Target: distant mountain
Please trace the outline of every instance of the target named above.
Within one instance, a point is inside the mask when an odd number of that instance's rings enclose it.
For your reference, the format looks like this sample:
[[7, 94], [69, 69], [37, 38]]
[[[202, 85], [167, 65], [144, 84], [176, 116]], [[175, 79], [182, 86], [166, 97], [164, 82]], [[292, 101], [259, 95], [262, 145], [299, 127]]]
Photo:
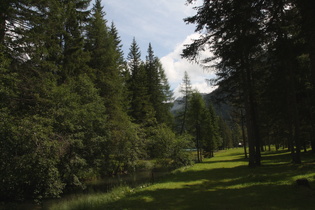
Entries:
[[[229, 121], [231, 117], [230, 118], [230, 113], [232, 109], [232, 107], [224, 100], [225, 96], [225, 94], [219, 89], [217, 89], [212, 92], [208, 94], [201, 94], [203, 97], [207, 105], [210, 103], [213, 105], [217, 115], [218, 115], [224, 119], [225, 121]], [[174, 115], [184, 109], [184, 97], [179, 97], [173, 102], [173, 106], [171, 109], [171, 113]]]
[[173, 105], [171, 109], [171, 113], [175, 114], [176, 113], [184, 108], [184, 97], [179, 97], [178, 99], [177, 97], [173, 103]]
[[220, 88], [219, 88], [208, 94], [207, 93], [204, 97], [205, 101], [207, 104], [208, 106], [208, 103], [212, 103], [213, 106], [217, 115], [221, 117], [226, 121], [230, 121], [231, 119], [231, 115], [232, 107], [227, 99], [227, 94], [223, 92]]

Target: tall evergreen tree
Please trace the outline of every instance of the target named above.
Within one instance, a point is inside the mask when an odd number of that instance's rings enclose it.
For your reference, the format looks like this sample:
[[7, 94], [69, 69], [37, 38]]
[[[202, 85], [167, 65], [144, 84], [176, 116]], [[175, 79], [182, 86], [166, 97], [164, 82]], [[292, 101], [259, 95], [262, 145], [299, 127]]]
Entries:
[[141, 54], [138, 46], [136, 42], [135, 37], [130, 47], [130, 51], [127, 58], [128, 65], [131, 75], [128, 87], [130, 92], [130, 115], [134, 119], [136, 123], [152, 125], [156, 124], [155, 112], [151, 102], [150, 101], [150, 97], [148, 93], [148, 78], [146, 72], [145, 64], [141, 60]]
[[173, 126], [174, 120], [172, 115], [170, 111], [172, 106], [173, 96], [173, 92], [171, 89], [167, 78], [163, 67], [159, 59], [157, 58], [156, 57], [156, 61], [159, 74], [159, 91], [161, 95], [161, 99], [160, 103], [159, 114], [157, 114], [157, 120], [161, 123], [165, 123], [170, 126]]
[[222, 119], [222, 117], [219, 117], [218, 123], [219, 125], [220, 135], [222, 138], [222, 148], [227, 149], [232, 148], [233, 146], [232, 132], [230, 127], [228, 126], [227, 122]]
[[63, 57], [64, 55], [63, 64], [63, 68], [62, 79], [67, 79], [67, 77], [76, 76], [82, 73], [89, 73], [90, 69], [88, 68], [87, 63], [90, 58], [88, 53], [84, 51], [84, 39], [82, 35], [83, 29], [83, 23], [86, 22], [89, 11], [85, 11], [88, 6], [90, 1], [85, 0], [81, 0], [77, 2], [75, 1], [71, 1], [64, 5], [65, 24], [64, 25], [65, 35], [64, 33]]
[[180, 135], [181, 133], [182, 135], [186, 128], [185, 127], [187, 115], [188, 106], [189, 98], [192, 93], [192, 88], [189, 76], [187, 72], [185, 70], [185, 72], [182, 84], [181, 85], [181, 89], [180, 91], [183, 95], [184, 110], [182, 114], [178, 117], [181, 118], [182, 118], [181, 121]]
[[155, 117], [157, 117], [160, 113], [159, 114], [159, 109], [161, 101], [161, 96], [159, 87], [160, 81], [158, 69], [156, 61], [152, 47], [150, 42], [147, 53], [145, 66], [146, 74], [147, 80], [146, 78], [147, 84], [147, 92], [149, 96], [149, 100], [153, 107], [155, 111]]
[[164, 123], [171, 124], [172, 119], [170, 113], [170, 103], [172, 99], [172, 92], [169, 85], [162, 65], [160, 61], [154, 54], [151, 44], [149, 44], [148, 50], [148, 54], [146, 58], [146, 62], [145, 64], [147, 77], [148, 93], [150, 100], [155, 112], [155, 117], [159, 123]]
[[118, 31], [114, 23], [115, 22], [112, 22], [109, 30], [109, 34], [110, 34], [113, 40], [113, 42], [115, 47], [116, 59], [115, 59], [117, 63], [116, 64], [120, 69], [121, 71], [125, 70], [122, 68], [125, 68], [124, 53], [123, 54], [122, 46], [119, 34], [118, 35]]
[[104, 17], [103, 7], [101, 5], [101, 1], [97, 0], [93, 8], [92, 16], [89, 24], [87, 27], [87, 40], [86, 49], [91, 52], [91, 59], [89, 64], [95, 73], [95, 82], [100, 90], [100, 95], [104, 98], [108, 116], [112, 120], [117, 117], [122, 115], [122, 106], [123, 100], [122, 96], [123, 82], [121, 77], [122, 53], [120, 49], [118, 35], [114, 28], [112, 32], [109, 29], [106, 24], [107, 22]]
[[288, 134], [289, 132], [288, 141], [292, 155], [292, 161], [296, 163], [301, 163], [300, 154], [300, 120], [298, 108], [297, 95], [297, 89], [296, 91], [297, 84], [298, 72], [294, 70], [298, 68], [297, 59], [298, 53], [297, 55], [298, 50], [294, 44], [297, 38], [295, 34], [298, 29], [294, 27], [294, 20], [297, 14], [295, 10], [285, 10], [286, 4], [279, 4], [280, 12], [279, 10], [278, 18], [274, 20], [274, 24], [278, 26], [275, 30], [275, 41], [273, 45], [271, 45], [270, 53], [272, 57], [271, 59], [275, 59], [275, 68], [272, 73], [280, 74], [282, 78], [277, 78], [283, 80], [282, 84], [277, 81], [278, 84], [284, 85], [283, 87], [285, 99], [286, 102], [282, 108], [285, 107], [285, 112], [284, 117], [287, 128]]
[[202, 132], [205, 125], [204, 126], [203, 121], [205, 118], [206, 108], [205, 103], [201, 95], [197, 92], [193, 92], [189, 101], [189, 107], [187, 111], [187, 123], [188, 131], [195, 137], [195, 141], [197, 150], [197, 158], [198, 162], [202, 162], [202, 157], [203, 139], [204, 137]]
[[100, 95], [104, 99], [111, 137], [107, 155], [107, 157], [111, 156], [111, 158], [106, 160], [107, 168], [104, 168], [104, 172], [113, 173], [118, 173], [126, 167], [133, 165], [141, 152], [136, 150], [141, 148], [137, 134], [136, 126], [132, 124], [126, 112], [126, 95], [124, 95], [124, 83], [122, 75], [124, 66], [123, 54], [117, 29], [113, 23], [108, 27], [100, 0], [97, 0], [94, 5], [91, 19], [89, 24], [87, 27], [87, 40], [86, 49], [91, 52], [91, 60], [89, 64], [93, 69], [95, 73], [95, 82], [100, 91]]
[[244, 2], [234, 1], [229, 2], [225, 1], [204, 1], [203, 5], [199, 7], [196, 15], [185, 19], [186, 23], [197, 23], [196, 30], [205, 34], [201, 38], [196, 40], [184, 49], [183, 56], [187, 58], [194, 59], [199, 52], [206, 47], [210, 47], [214, 54], [214, 57], [205, 59], [204, 62], [209, 62], [215, 59], [220, 59], [216, 66], [218, 70], [218, 74], [222, 80], [227, 81], [234, 77], [241, 82], [242, 91], [244, 95], [244, 102], [246, 113], [246, 117], [250, 155], [249, 160], [249, 165], [252, 166], [260, 165], [260, 137], [257, 104], [257, 95], [256, 78], [257, 80], [255, 65], [263, 49], [262, 46], [263, 24], [260, 23], [266, 18], [262, 11], [262, 5], [253, 0]]
[[309, 96], [309, 101], [308, 105], [310, 108], [309, 114], [311, 129], [310, 133], [311, 139], [312, 152], [315, 153], [315, 112], [314, 114], [315, 106], [315, 50], [315, 31], [313, 26], [315, 25], [315, 10], [313, 4], [314, 2], [310, 0], [295, 0], [294, 3], [296, 3], [299, 13], [301, 17], [300, 21], [298, 25], [301, 25], [301, 36], [305, 39], [306, 43], [306, 53], [308, 54], [309, 64], [308, 70], [310, 71], [308, 78], [310, 85]]
[[214, 151], [218, 149], [222, 144], [222, 138], [220, 134], [219, 126], [218, 121], [218, 117], [215, 112], [212, 104], [210, 103], [208, 107], [205, 111], [203, 122], [203, 133], [202, 135], [204, 139], [204, 151], [208, 153], [209, 157], [213, 157], [214, 155]]
[[[187, 23], [197, 23], [196, 31], [204, 34], [200, 39], [196, 40], [184, 50], [183, 55], [193, 59], [199, 52], [207, 47], [214, 52], [214, 57], [206, 59], [205, 63], [217, 58], [221, 59], [216, 66], [219, 84], [224, 87], [240, 87], [240, 93], [235, 94], [234, 89], [234, 96], [239, 95], [245, 109], [245, 113], [250, 154], [249, 159], [249, 166], [260, 165], [261, 136], [269, 133], [265, 128], [261, 134], [260, 129], [269, 126], [273, 127], [272, 132], [287, 140], [283, 142], [292, 152], [293, 162], [297, 163], [301, 162], [299, 155], [301, 147], [301, 129], [308, 133], [314, 149], [314, 97], [313, 91], [314, 77], [313, 71], [314, 49], [314, 30], [311, 26], [314, 21], [314, 9], [311, 5], [311, 1], [296, 1], [292, 0], [284, 1], [258, 1], [254, 0], [245, 2], [233, 1], [205, 1], [198, 9], [197, 15], [186, 19]], [[188, 4], [194, 0], [187, 0]], [[278, 144], [278, 140], [273, 141]], [[232, 92], [233, 88], [229, 88]]]

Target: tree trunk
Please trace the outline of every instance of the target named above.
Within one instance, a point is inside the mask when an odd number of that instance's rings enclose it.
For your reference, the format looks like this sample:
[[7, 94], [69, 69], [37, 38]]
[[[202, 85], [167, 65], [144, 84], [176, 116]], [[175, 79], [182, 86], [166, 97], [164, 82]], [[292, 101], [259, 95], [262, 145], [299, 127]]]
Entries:
[[9, 8], [10, 3], [9, 2], [11, 1], [6, 0], [2, 0], [2, 2], [0, 4], [0, 44], [3, 44], [4, 42], [5, 35], [6, 31], [6, 21], [8, 17]]
[[243, 111], [241, 110], [241, 120], [242, 136], [243, 142], [244, 154], [246, 159], [248, 158], [247, 151], [246, 140], [245, 131], [244, 120]]
[[198, 163], [202, 162], [202, 156], [200, 137], [200, 126], [198, 123], [196, 126], [196, 136], [197, 152], [197, 159]]
[[[260, 164], [260, 150], [259, 143], [257, 143], [258, 140], [257, 129], [254, 104], [253, 101], [253, 92], [251, 82], [251, 73], [247, 68], [246, 70], [242, 70], [242, 74], [244, 98], [245, 115], [246, 119], [247, 131], [248, 140], [249, 154], [249, 167], [253, 167], [261, 165]], [[258, 147], [258, 152], [257, 149], [257, 145]]]
[[187, 112], [188, 106], [188, 95], [186, 95], [185, 100], [185, 105], [184, 110], [183, 119], [180, 132], [180, 135], [182, 135], [184, 131], [186, 119]]
[[5, 14], [3, 13], [2, 13], [0, 15], [0, 44], [3, 44], [5, 35], [5, 26], [6, 28], [5, 20], [6, 22], [5, 18]]
[[268, 151], [271, 151], [271, 147], [270, 138], [270, 134], [268, 134]]
[[249, 152], [253, 152], [252, 155], [254, 159], [254, 166], [260, 166], [261, 164], [260, 143], [260, 139], [258, 121], [257, 105], [254, 91], [252, 73], [252, 69], [247, 68], [245, 71], [246, 71], [246, 80], [248, 103], [246, 112], [248, 112], [248, 118], [250, 126], [250, 134], [252, 139], [251, 142], [252, 145]]
[[[290, 44], [285, 42], [283, 44], [285, 45], [282, 50], [283, 50], [286, 55], [284, 55], [283, 59], [283, 66], [286, 71], [287, 72], [284, 72], [286, 76], [287, 90], [286, 89], [287, 95], [287, 101], [289, 121], [289, 131], [291, 134], [290, 139], [291, 139], [290, 143], [292, 156], [292, 161], [295, 163], [299, 164], [301, 163], [300, 154], [301, 145], [300, 140], [300, 128], [299, 117], [297, 101], [296, 97], [295, 78], [294, 74], [293, 69], [294, 64], [289, 60], [285, 60], [292, 57], [290, 51], [290, 49], [287, 49]], [[286, 56], [288, 52], [289, 52], [289, 56], [290, 57]]]
[[312, 152], [315, 153], [315, 118], [314, 120], [315, 110], [315, 26], [315, 13], [314, 0], [297, 0], [297, 5], [300, 11], [300, 12], [302, 19], [302, 31], [305, 36], [307, 43], [310, 60], [311, 76], [312, 92], [310, 100], [311, 100], [310, 116], [311, 128], [311, 140]]

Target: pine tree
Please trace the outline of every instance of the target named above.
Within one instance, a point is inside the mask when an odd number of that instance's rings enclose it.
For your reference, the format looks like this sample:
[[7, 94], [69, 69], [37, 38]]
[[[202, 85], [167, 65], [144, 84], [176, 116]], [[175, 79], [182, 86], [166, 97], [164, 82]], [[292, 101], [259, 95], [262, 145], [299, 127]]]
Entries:
[[197, 92], [193, 92], [189, 100], [189, 104], [187, 112], [187, 127], [189, 132], [195, 137], [195, 141], [197, 150], [197, 156], [198, 162], [202, 162], [202, 151], [204, 140], [203, 131], [205, 126], [207, 126], [204, 122], [205, 119], [206, 109], [205, 103], [201, 95]]
[[112, 22], [109, 30], [109, 34], [111, 35], [112, 40], [115, 47], [116, 63], [117, 67], [120, 69], [120, 73], [122, 73], [123, 72], [125, 67], [124, 54], [122, 48], [122, 46], [121, 41], [119, 36], [118, 31], [114, 23], [115, 22]]
[[313, 25], [315, 24], [315, 13], [313, 4], [314, 2], [310, 0], [297, 0], [293, 2], [295, 2], [297, 7], [299, 11], [300, 17], [299, 22], [296, 26], [301, 26], [300, 30], [300, 35], [304, 38], [306, 43], [305, 48], [306, 46], [305, 52], [309, 60], [309, 66], [307, 69], [309, 70], [308, 81], [309, 85], [308, 92], [309, 98], [308, 100], [309, 102], [307, 106], [309, 106], [308, 118], [310, 119], [310, 126], [311, 124], [310, 131], [312, 152], [315, 153], [315, 112], [314, 114], [315, 106], [314, 108], [315, 100], [315, 44], [315, 40], [314, 42], [315, 33]]
[[191, 84], [190, 79], [187, 72], [185, 70], [185, 72], [182, 84], [181, 85], [181, 89], [180, 91], [183, 95], [184, 110], [182, 115], [178, 117], [182, 118], [181, 119], [181, 123], [180, 134], [182, 135], [186, 128], [185, 128], [187, 113], [188, 108], [188, 104], [189, 98], [192, 93], [192, 88]]
[[141, 57], [141, 53], [138, 45], [134, 37], [133, 40], [129, 49], [129, 52], [127, 58], [128, 63], [128, 67], [132, 77], [131, 79], [135, 79], [137, 77], [139, 70], [140, 67], [142, 63]]
[[127, 58], [129, 70], [131, 73], [131, 77], [128, 85], [130, 94], [130, 113], [131, 117], [135, 120], [135, 122], [140, 124], [155, 125], [156, 123], [155, 114], [154, 109], [150, 101], [150, 97], [148, 93], [148, 79], [145, 66], [141, 59], [141, 54], [138, 46], [134, 38]]
[[84, 39], [82, 35], [83, 27], [84, 22], [86, 22], [89, 11], [83, 11], [87, 8], [89, 1], [83, 0], [78, 1], [80, 2], [71, 1], [64, 5], [65, 17], [64, 29], [65, 33], [64, 35], [63, 56], [64, 56], [63, 63], [63, 71], [61, 75], [62, 80], [66, 80], [69, 77], [76, 76], [82, 73], [86, 73], [91, 74], [87, 64], [90, 58], [88, 52], [84, 52]]
[[203, 62], [207, 63], [219, 58], [220, 61], [215, 65], [218, 71], [217, 75], [220, 77], [219, 81], [230, 82], [235, 83], [240, 81], [244, 98], [243, 102], [246, 112], [246, 119], [248, 135], [249, 149], [249, 166], [256, 166], [260, 165], [260, 136], [257, 103], [258, 99], [257, 90], [257, 84], [256, 80], [258, 79], [256, 66], [255, 64], [260, 60], [260, 56], [263, 51], [262, 42], [265, 37], [263, 31], [265, 30], [263, 22], [267, 20], [263, 12], [263, 4], [258, 4], [256, 0], [243, 2], [235, 1], [227, 2], [222, 0], [220, 3], [211, 1], [204, 1], [203, 5], [199, 7], [196, 15], [185, 19], [186, 23], [197, 23], [196, 30], [205, 34], [184, 49], [183, 56], [189, 59], [195, 59], [199, 52], [203, 50], [207, 47], [213, 51], [214, 56], [210, 58], [206, 58]]
[[92, 16], [89, 24], [87, 27], [87, 40], [86, 49], [91, 52], [91, 60], [89, 64], [93, 69], [95, 73], [95, 77], [94, 79], [97, 87], [100, 91], [100, 95], [104, 99], [104, 103], [106, 110], [108, 125], [110, 132], [110, 139], [107, 150], [106, 157], [112, 157], [105, 160], [105, 165], [103, 167], [103, 173], [119, 173], [123, 170], [126, 170], [133, 165], [143, 151], [142, 152], [141, 139], [137, 136], [138, 132], [137, 125], [132, 124], [126, 112], [127, 101], [127, 97], [125, 93], [127, 87], [123, 77], [125, 65], [121, 48], [121, 43], [116, 26], [112, 23], [110, 28], [106, 25], [107, 23], [100, 0], [97, 0], [92, 10]]
[[147, 51], [148, 55], [146, 56], [145, 71], [147, 79], [146, 80], [147, 88], [147, 92], [149, 96], [149, 100], [153, 107], [155, 111], [155, 115], [156, 119], [159, 114], [160, 114], [159, 109], [161, 101], [161, 96], [159, 87], [160, 81], [158, 69], [156, 65], [157, 64], [151, 44], [150, 43]]
[[160, 61], [154, 54], [151, 44], [149, 44], [148, 50], [148, 54], [146, 58], [145, 68], [146, 68], [148, 90], [148, 94], [150, 98], [150, 102], [154, 109], [155, 113], [155, 117], [158, 123], [165, 123], [170, 125], [172, 124], [172, 120], [170, 112], [170, 102], [172, 99], [172, 92], [169, 85], [162, 65]]
[[89, 24], [87, 27], [87, 41], [86, 48], [91, 54], [91, 59], [89, 63], [95, 74], [95, 82], [100, 90], [100, 95], [104, 98], [108, 116], [109, 116], [111, 121], [117, 118], [122, 115], [122, 104], [124, 100], [122, 94], [123, 87], [123, 83], [121, 75], [122, 61], [122, 54], [119, 44], [120, 43], [117, 32], [114, 27], [110, 32], [106, 24], [107, 22], [104, 17], [103, 7], [101, 5], [101, 1], [97, 0], [93, 8], [92, 16]]
[[218, 121], [218, 117], [215, 112], [212, 104], [210, 103], [208, 107], [205, 111], [203, 122], [203, 133], [202, 135], [204, 139], [204, 151], [208, 153], [209, 157], [213, 157], [214, 155], [214, 151], [218, 149], [221, 145], [222, 147], [222, 138], [220, 134], [219, 126]]
[[160, 82], [159, 83], [159, 91], [161, 95], [160, 108], [159, 114], [157, 114], [157, 120], [161, 123], [165, 123], [170, 126], [173, 126], [174, 122], [173, 116], [172, 115], [170, 111], [172, 106], [173, 96], [173, 91], [172, 91], [167, 78], [163, 67], [159, 59], [157, 57], [156, 60], [157, 65], [156, 63], [158, 69]]

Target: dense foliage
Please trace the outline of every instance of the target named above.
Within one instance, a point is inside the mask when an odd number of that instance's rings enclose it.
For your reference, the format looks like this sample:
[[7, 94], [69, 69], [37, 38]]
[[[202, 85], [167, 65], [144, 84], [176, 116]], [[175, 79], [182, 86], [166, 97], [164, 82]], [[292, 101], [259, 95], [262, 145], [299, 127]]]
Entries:
[[[246, 124], [246, 129], [242, 126], [242, 132], [247, 131], [249, 150], [249, 166], [260, 166], [260, 153], [264, 145], [272, 143], [281, 146], [289, 148], [292, 154], [292, 162], [301, 164], [300, 153], [302, 146], [306, 152], [308, 145], [315, 151], [314, 121], [315, 71], [314, 55], [315, 50], [314, 13], [313, 0], [274, 0], [270, 1], [260, 0], [241, 1], [235, 0], [230, 1], [224, 0], [204, 0], [201, 6], [196, 7], [197, 14], [184, 20], [188, 23], [196, 24], [196, 31], [201, 34], [200, 38], [195, 40], [183, 50], [183, 57], [194, 60], [200, 51], [209, 50], [213, 52], [213, 56], [204, 60], [205, 65], [215, 66], [218, 78], [216, 82], [227, 95], [228, 100], [234, 104], [239, 114], [238, 121]], [[191, 3], [195, 0], [188, 0], [187, 3]]]
[[197, 162], [202, 162], [202, 157], [213, 157], [215, 151], [219, 149], [231, 148], [237, 146], [240, 141], [240, 138], [235, 138], [235, 142], [233, 142], [232, 137], [232, 133], [236, 133], [231, 130], [231, 126], [227, 124], [228, 119], [223, 119], [223, 116], [218, 116], [216, 112], [213, 107], [214, 100], [213, 102], [211, 98], [202, 95], [197, 90], [193, 90], [191, 85], [189, 76], [187, 72], [185, 72], [182, 84], [181, 90], [183, 97], [177, 100], [181, 105], [181, 108], [175, 111], [175, 130], [182, 135], [187, 134], [193, 137], [194, 143], [197, 150]]
[[0, 3], [0, 75], [0, 197], [2, 201], [59, 197], [63, 192], [84, 189], [86, 180], [135, 171], [139, 160], [158, 159], [160, 163], [166, 163], [172, 167], [191, 164], [191, 157], [185, 149], [194, 147], [192, 138], [188, 135], [177, 136], [172, 129], [174, 125], [170, 110], [172, 95], [162, 64], [154, 54], [151, 44], [149, 44], [146, 60], [142, 62], [140, 50], [135, 40], [131, 43], [130, 52], [125, 60], [121, 49], [120, 38], [114, 24], [108, 24], [100, 0], [96, 0], [91, 10], [88, 11], [90, 0], [53, 0], [45, 1], [19, 0], [9, 1], [5, 0]]

